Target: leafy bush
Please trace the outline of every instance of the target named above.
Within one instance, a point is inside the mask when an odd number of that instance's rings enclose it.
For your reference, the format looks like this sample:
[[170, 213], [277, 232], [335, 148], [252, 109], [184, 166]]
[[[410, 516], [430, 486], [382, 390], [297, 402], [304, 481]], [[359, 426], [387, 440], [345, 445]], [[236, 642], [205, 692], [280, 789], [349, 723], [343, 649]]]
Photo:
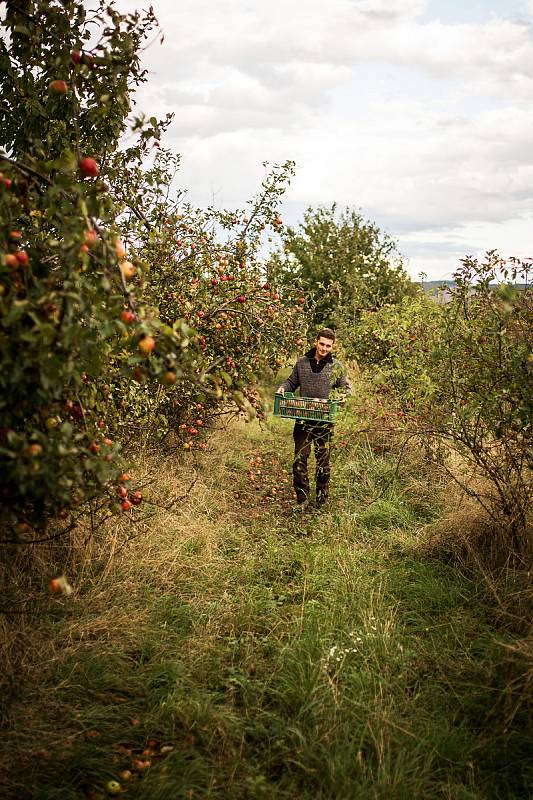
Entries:
[[[532, 497], [531, 476], [532, 458], [531, 442], [532, 382], [532, 294], [527, 282], [531, 265], [513, 260], [506, 262], [490, 251], [483, 263], [467, 257], [455, 275], [456, 285], [441, 305], [429, 299], [406, 300], [397, 306], [362, 315], [360, 324], [350, 340], [350, 346], [364, 368], [371, 373], [376, 384], [389, 389], [404, 412], [410, 430], [459, 454], [469, 469], [460, 474], [455, 470], [451, 473], [511, 535], [514, 547], [521, 552], [527, 548], [528, 511]], [[471, 481], [474, 476], [481, 477], [483, 482]], [[441, 457], [443, 448], [433, 450]]]

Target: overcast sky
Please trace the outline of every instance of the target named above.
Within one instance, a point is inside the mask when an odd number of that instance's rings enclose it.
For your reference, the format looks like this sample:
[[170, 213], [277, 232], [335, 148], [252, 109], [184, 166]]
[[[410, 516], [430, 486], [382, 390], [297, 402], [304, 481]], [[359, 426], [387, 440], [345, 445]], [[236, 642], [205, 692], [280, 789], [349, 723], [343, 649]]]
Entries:
[[[395, 237], [414, 278], [422, 272], [435, 279], [450, 277], [464, 255], [497, 248], [504, 256], [533, 257], [533, 0], [205, 0], [151, 0], [166, 38], [147, 49], [143, 63], [150, 72], [148, 83], [137, 95], [138, 109], [157, 116], [172, 110], [176, 117], [163, 143], [182, 154], [181, 185], [188, 189], [191, 202], [239, 208], [255, 193], [264, 174], [262, 163], [295, 159], [298, 170], [281, 209], [285, 220], [295, 225], [307, 206], [333, 203], [354, 208]], [[122, 11], [144, 7], [141, 0], [116, 0]]]

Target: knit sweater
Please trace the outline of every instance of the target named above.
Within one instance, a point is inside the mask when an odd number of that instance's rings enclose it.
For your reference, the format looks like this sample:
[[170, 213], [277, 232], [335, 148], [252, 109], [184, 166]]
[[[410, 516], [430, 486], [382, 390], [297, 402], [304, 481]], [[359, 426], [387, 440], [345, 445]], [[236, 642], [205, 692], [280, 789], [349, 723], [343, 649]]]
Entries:
[[351, 395], [351, 385], [342, 364], [330, 354], [320, 361], [316, 361], [316, 349], [312, 348], [309, 352], [297, 360], [292, 372], [282, 385], [285, 391], [294, 392], [299, 386], [301, 396], [314, 398], [327, 399], [331, 390], [336, 388], [343, 389], [346, 395]]

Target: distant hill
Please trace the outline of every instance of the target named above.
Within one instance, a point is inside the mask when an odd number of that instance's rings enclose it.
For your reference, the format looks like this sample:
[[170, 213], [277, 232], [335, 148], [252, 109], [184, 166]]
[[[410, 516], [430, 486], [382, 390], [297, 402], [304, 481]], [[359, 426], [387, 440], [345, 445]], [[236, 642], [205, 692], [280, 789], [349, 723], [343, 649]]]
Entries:
[[448, 288], [453, 287], [457, 284], [452, 280], [443, 280], [422, 281], [422, 285], [425, 292], [431, 292], [442, 287]]
[[[456, 281], [444, 279], [442, 280], [423, 281], [422, 284], [424, 291], [431, 293], [441, 288], [446, 289], [452, 288], [456, 286]], [[515, 284], [516, 288], [523, 290], [531, 286], [532, 284], [518, 283]], [[490, 285], [496, 286], [499, 284], [494, 283]]]

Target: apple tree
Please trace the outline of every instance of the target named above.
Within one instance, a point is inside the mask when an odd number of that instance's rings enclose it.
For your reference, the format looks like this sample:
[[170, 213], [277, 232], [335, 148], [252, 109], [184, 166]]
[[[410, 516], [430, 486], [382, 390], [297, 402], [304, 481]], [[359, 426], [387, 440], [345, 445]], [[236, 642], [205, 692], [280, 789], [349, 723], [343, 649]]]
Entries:
[[[117, 209], [110, 188], [114, 180], [112, 155], [127, 126], [135, 87], [145, 79], [139, 63], [139, 49], [157, 26], [152, 11], [123, 15], [109, 2], [97, 2], [89, 10], [77, 0], [7, 2], [0, 45], [0, 74], [3, 82], [0, 115], [0, 456], [3, 528], [9, 541], [41, 540], [47, 520], [57, 513], [67, 519], [71, 510], [104, 492], [115, 498], [120, 462], [117, 443], [108, 435], [102, 413], [106, 403], [108, 365], [120, 354], [123, 372], [131, 371], [157, 351], [156, 368], [167, 371], [194, 360], [188, 326], [183, 319], [166, 324], [144, 306], [141, 287], [133, 280], [142, 268], [129, 260], [116, 225]], [[150, 126], [137, 121], [142, 147], [148, 147]], [[131, 314], [139, 321], [133, 333], [130, 327]]]
[[[153, 370], [154, 359], [138, 365], [133, 382], [120, 388], [121, 403], [126, 399], [127, 411], [123, 425], [145, 424], [150, 417], [162, 434], [173, 428], [179, 430], [185, 449], [192, 449], [200, 440], [198, 426], [204, 427], [209, 416], [232, 406], [261, 416], [262, 412], [254, 386], [269, 370], [277, 371], [301, 342], [306, 329], [307, 304], [303, 293], [286, 284], [279, 290], [269, 282], [260, 254], [265, 235], [277, 230], [281, 223], [277, 207], [293, 172], [293, 163], [270, 167], [259, 193], [241, 210], [196, 209], [186, 202], [183, 193], [172, 187], [180, 159], [164, 149], [158, 149], [150, 169], [131, 153], [117, 153], [117, 174], [121, 175], [115, 189], [117, 207], [121, 208], [122, 240], [133, 242], [137, 263], [143, 263], [143, 293], [163, 322], [171, 327], [178, 318], [195, 329], [195, 371], [186, 373], [181, 368]], [[161, 386], [155, 391], [153, 383], [159, 376]]]
[[312, 321], [315, 326], [330, 325], [340, 331], [340, 325], [349, 326], [355, 324], [361, 311], [399, 301], [403, 296], [415, 294], [417, 289], [408, 276], [394, 240], [374, 223], [365, 219], [362, 215], [348, 208], [338, 213], [336, 203], [329, 207], [308, 208], [298, 228], [287, 227], [282, 235], [283, 249], [273, 255], [270, 266], [272, 277], [297, 281], [307, 294], [315, 295], [315, 315]]

